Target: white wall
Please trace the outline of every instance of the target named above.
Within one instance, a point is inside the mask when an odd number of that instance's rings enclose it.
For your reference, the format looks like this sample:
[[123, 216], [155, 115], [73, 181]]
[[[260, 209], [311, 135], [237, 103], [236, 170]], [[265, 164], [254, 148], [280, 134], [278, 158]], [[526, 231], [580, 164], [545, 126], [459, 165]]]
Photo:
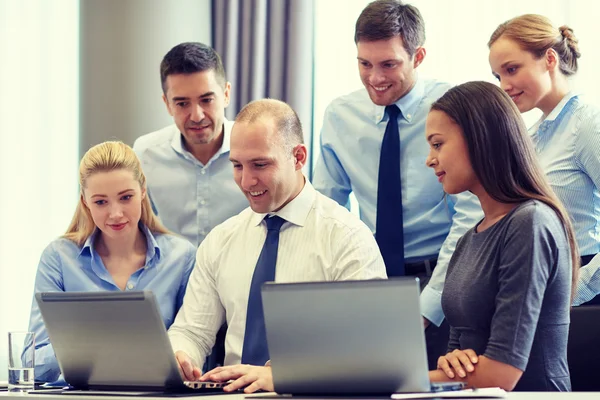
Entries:
[[163, 56], [174, 46], [185, 41], [198, 41], [211, 44], [211, 8], [209, 0], [81, 0], [81, 122], [80, 150], [82, 154], [91, 146], [109, 139], [119, 139], [131, 145], [137, 137], [173, 123], [161, 99], [162, 92], [160, 84], [159, 66]]
[[137, 136], [171, 123], [161, 99], [159, 65], [163, 56], [170, 48], [183, 41], [211, 42], [211, 17], [210, 0], [0, 0], [0, 186], [2, 190], [0, 197], [0, 380], [7, 380], [7, 331], [27, 329], [35, 273], [41, 252], [49, 242], [64, 232], [72, 216], [78, 197], [77, 172], [80, 150], [108, 139], [119, 139], [131, 144]]
[[0, 380], [7, 380], [7, 331], [12, 330], [26, 330], [31, 302], [34, 276], [41, 251], [55, 237], [65, 230], [71, 217], [77, 195], [78, 103], [77, 104], [78, 62], [78, 4], [77, 0], [0, 0], [0, 269]]
[[[565, 24], [570, 26], [579, 40], [582, 56], [579, 60], [579, 70], [573, 81], [574, 88], [583, 90], [595, 103], [600, 104], [600, 81], [596, 76], [600, 55], [597, 50], [600, 45], [600, 36], [597, 32], [597, 17], [600, 13], [600, 2], [592, 0], [534, 0], [501, 2], [494, 0], [406, 0], [417, 7], [425, 20], [427, 57], [418, 69], [421, 75], [457, 84], [473, 80], [496, 82], [489, 67], [487, 42], [494, 29], [501, 23], [513, 17], [527, 13], [537, 13], [547, 16], [558, 26]], [[360, 13], [371, 0], [328, 0], [316, 2], [315, 78], [314, 143], [318, 152], [318, 138], [325, 108], [334, 98], [362, 87], [359, 77], [356, 56], [356, 47], [353, 40], [355, 23]], [[540, 114], [537, 110], [525, 115], [526, 123], [533, 124]]]

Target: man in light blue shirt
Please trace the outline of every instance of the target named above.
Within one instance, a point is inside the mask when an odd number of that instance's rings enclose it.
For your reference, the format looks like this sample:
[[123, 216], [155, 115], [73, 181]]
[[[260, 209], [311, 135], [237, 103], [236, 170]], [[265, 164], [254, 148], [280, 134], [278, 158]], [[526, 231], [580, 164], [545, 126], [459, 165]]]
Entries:
[[[166, 54], [160, 65], [160, 73], [165, 105], [175, 124], [138, 138], [134, 144], [134, 149], [140, 158], [147, 181], [148, 191], [155, 210], [164, 225], [172, 231], [186, 238], [197, 247], [213, 228], [248, 207], [248, 202], [238, 188], [233, 178], [233, 170], [229, 160], [230, 134], [233, 123], [225, 119], [224, 110], [229, 105], [231, 85], [227, 80], [220, 56], [211, 47], [201, 43], [190, 42], [177, 45]], [[220, 364], [224, 356], [224, 329], [219, 333], [215, 350], [208, 361], [207, 368]]]
[[162, 60], [160, 70], [164, 101], [169, 113], [174, 119], [175, 124], [138, 138], [133, 146], [141, 161], [148, 183], [148, 188], [154, 208], [164, 225], [172, 231], [183, 236], [197, 247], [211, 229], [248, 206], [247, 201], [237, 187], [233, 179], [233, 171], [229, 161], [229, 138], [233, 122], [225, 120], [224, 110], [229, 104], [231, 85], [226, 79], [220, 56], [210, 47], [201, 43], [182, 43], [170, 50]]
[[[334, 100], [326, 110], [321, 136], [321, 152], [315, 169], [313, 181], [315, 188], [344, 205], [348, 202], [349, 195], [352, 191], [358, 200], [361, 218], [371, 229], [380, 243], [378, 225], [393, 217], [392, 230], [402, 229], [396, 247], [400, 248], [402, 260], [399, 274], [416, 275], [423, 281], [430, 281], [421, 294], [421, 309], [426, 327], [431, 322], [438, 327], [444, 319], [441, 303], [441, 296], [447, 265], [458, 239], [483, 216], [477, 198], [469, 194], [446, 196], [436, 176], [424, 165], [430, 148], [424, 139], [425, 121], [431, 105], [450, 88], [449, 84], [418, 77], [416, 69], [424, 59], [426, 52], [422, 46], [425, 39], [424, 24], [418, 9], [395, 0], [379, 0], [371, 3], [363, 10], [356, 23], [355, 40], [358, 52], [359, 72], [365, 88]], [[381, 169], [385, 146], [381, 142], [386, 140], [390, 110], [394, 104], [400, 110], [397, 119], [400, 152], [395, 165], [399, 165], [400, 173], [396, 184], [387, 180], [379, 180], [386, 169]], [[430, 369], [435, 369], [438, 356], [447, 353], [447, 326], [442, 331], [431, 325], [426, 329]], [[377, 192], [398, 185], [398, 210], [388, 210], [377, 218], [378, 203], [382, 200]], [[397, 266], [390, 262], [382, 248], [389, 276]]]

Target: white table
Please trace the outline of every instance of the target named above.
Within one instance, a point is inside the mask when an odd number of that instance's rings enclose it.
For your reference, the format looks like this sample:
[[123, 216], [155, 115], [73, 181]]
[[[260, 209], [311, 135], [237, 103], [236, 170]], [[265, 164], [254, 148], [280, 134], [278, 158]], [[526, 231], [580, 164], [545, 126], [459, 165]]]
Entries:
[[[508, 393], [506, 399], [509, 400], [600, 400], [600, 392], [575, 392], [567, 393], [545, 392], [515, 392], [513, 393]], [[64, 400], [68, 399], [75, 400], [131, 400], [140, 399], [140, 397], [122, 396], [87, 396], [71, 395], [67, 396], [63, 395], [39, 394], [27, 394], [0, 392], [0, 400]], [[204, 400], [243, 400], [246, 398], [251, 398], [257, 396], [265, 396], [265, 394], [252, 395], [236, 394], [229, 394], [227, 395], [207, 395], [197, 396], [175, 397], [182, 400], [196, 398]], [[165, 397], [141, 397], [144, 399], [150, 399], [165, 400]], [[312, 400], [332, 400], [331, 398], [327, 399], [319, 399], [313, 396]], [[354, 398], [351, 400], [358, 400], [358, 398]]]

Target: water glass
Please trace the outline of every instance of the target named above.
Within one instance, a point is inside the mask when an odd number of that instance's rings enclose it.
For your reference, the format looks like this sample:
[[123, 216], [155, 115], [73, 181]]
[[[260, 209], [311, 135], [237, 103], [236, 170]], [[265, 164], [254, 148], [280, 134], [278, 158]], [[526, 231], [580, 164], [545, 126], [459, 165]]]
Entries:
[[12, 392], [20, 392], [34, 389], [34, 363], [35, 345], [33, 332], [8, 332], [9, 353], [8, 366], [8, 390]]

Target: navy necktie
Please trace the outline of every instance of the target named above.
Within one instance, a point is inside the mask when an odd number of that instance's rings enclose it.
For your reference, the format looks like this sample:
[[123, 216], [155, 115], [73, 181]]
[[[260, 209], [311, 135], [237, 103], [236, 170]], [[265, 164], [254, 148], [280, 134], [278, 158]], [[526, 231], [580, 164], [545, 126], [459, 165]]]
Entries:
[[397, 106], [393, 104], [386, 107], [386, 112], [389, 118], [381, 146], [377, 198], [376, 239], [385, 263], [388, 277], [405, 275], [404, 260], [404, 248], [402, 195], [400, 165], [400, 143], [398, 125], [398, 117], [401, 112]]
[[279, 238], [280, 229], [285, 220], [277, 216], [274, 216], [265, 218], [267, 226], [267, 235], [255, 268], [250, 288], [247, 311], [245, 332], [241, 362], [245, 364], [258, 365], [263, 366], [269, 359], [261, 294], [261, 287], [264, 282], [275, 280], [276, 263], [277, 259]]

